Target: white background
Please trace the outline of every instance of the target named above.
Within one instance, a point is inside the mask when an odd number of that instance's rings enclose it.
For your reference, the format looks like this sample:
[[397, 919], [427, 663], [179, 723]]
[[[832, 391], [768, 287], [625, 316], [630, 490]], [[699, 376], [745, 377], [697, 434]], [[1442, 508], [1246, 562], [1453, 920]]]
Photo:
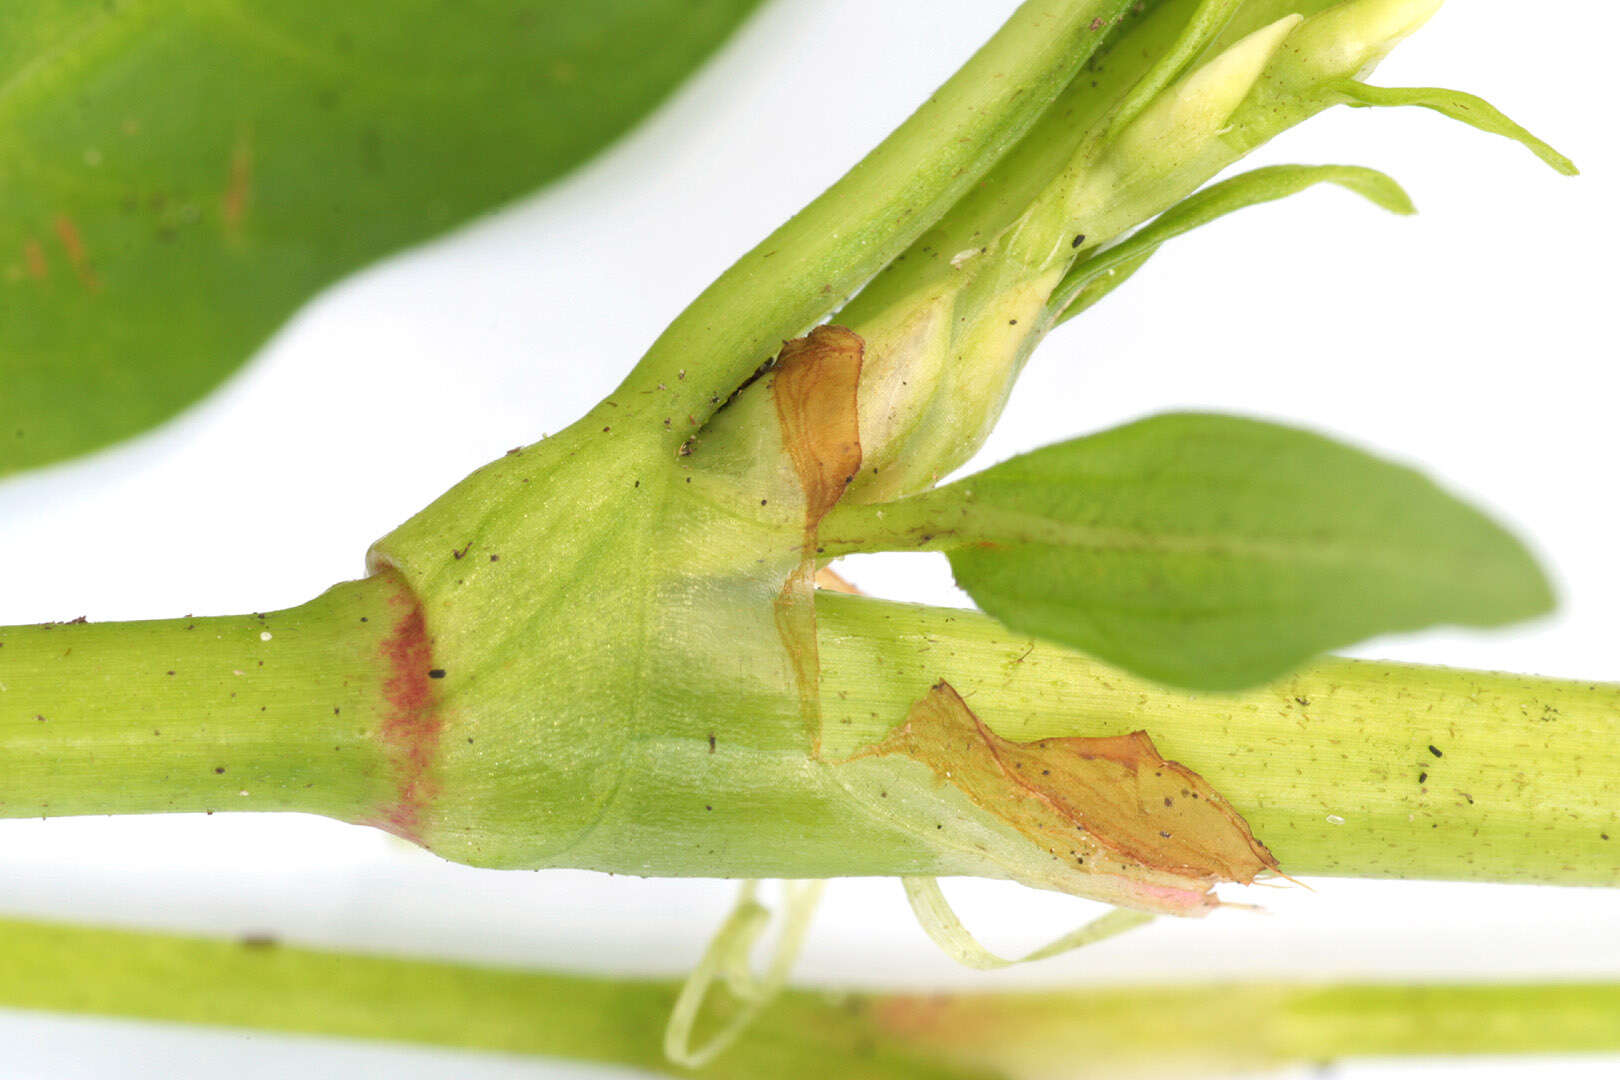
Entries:
[[[879, 139], [1001, 22], [1009, 2], [776, 0], [664, 108], [601, 158], [537, 196], [360, 275], [312, 302], [222, 393], [136, 443], [0, 485], [0, 623], [240, 612], [292, 605], [359, 571], [365, 546], [483, 460], [563, 426], [608, 389], [692, 294]], [[1485, 94], [1575, 158], [1586, 175], [1563, 180], [1516, 147], [1415, 110], [1338, 110], [1282, 137], [1254, 160], [1370, 163], [1404, 181], [1423, 213], [1402, 220], [1329, 189], [1241, 214], [1177, 242], [1127, 286], [1042, 346], [981, 462], [1171, 407], [1217, 408], [1304, 423], [1423, 466], [1533, 537], [1564, 597], [1558, 616], [1511, 633], [1444, 633], [1372, 643], [1361, 654], [1600, 679], [1619, 679], [1620, 570], [1614, 557], [1617, 186], [1610, 53], [1620, 22], [1610, 4], [1475, 0], [1444, 12], [1384, 65], [1382, 83], [1456, 86]], [[379, 834], [310, 817], [238, 816], [0, 822], [0, 913], [220, 933], [273, 932], [291, 941], [550, 967], [677, 974], [690, 967], [731, 898], [727, 883], [474, 871], [440, 862]], [[914, 925], [893, 881], [836, 882], [810, 941], [800, 975], [813, 983], [976, 987], [1240, 976], [1620, 979], [1620, 895], [1597, 890], [1317, 881], [1306, 890], [1257, 891], [1269, 914], [1221, 913], [1199, 923], [1161, 922], [1109, 944], [1003, 975], [968, 973], [938, 954]], [[388, 1071], [397, 1078], [608, 1076], [628, 1073], [515, 1059], [0, 1011], [5, 1075], [27, 1077], [348, 1077]], [[1030, 945], [1090, 914], [1082, 903], [989, 882], [952, 883], [965, 918], [1002, 949]], [[943, 559], [861, 560], [848, 573], [878, 594], [953, 603]], [[1544, 1063], [1427, 1067], [1410, 1075], [1553, 1075]], [[1558, 1062], [1560, 1076], [1613, 1076], [1620, 1059]], [[1347, 1066], [1344, 1076], [1407, 1076], [1408, 1064]]]

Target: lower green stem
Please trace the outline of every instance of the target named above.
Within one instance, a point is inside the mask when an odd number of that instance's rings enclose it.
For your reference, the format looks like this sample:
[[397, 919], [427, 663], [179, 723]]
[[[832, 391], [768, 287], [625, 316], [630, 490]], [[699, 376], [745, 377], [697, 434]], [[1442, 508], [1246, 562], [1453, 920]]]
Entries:
[[[1620, 1052], [1620, 986], [1609, 984], [1527, 984], [1468, 986], [1367, 984], [1325, 988], [1271, 983], [954, 995], [789, 991], [776, 1001], [730, 1051], [700, 1073], [712, 1077], [839, 1077], [851, 1080], [986, 1080], [1070, 1075], [1203, 1075], [1360, 1056]], [[441, 962], [23, 922], [0, 920], [0, 1005], [574, 1058], [676, 1073], [661, 1056], [662, 1032], [678, 983], [504, 970]]]

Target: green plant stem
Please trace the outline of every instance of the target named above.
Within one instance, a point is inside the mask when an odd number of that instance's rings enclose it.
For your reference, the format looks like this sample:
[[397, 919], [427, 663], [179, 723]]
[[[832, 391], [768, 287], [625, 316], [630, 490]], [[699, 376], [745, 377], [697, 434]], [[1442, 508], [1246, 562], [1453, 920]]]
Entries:
[[[840, 760], [885, 736], [937, 679], [947, 679], [990, 727], [1011, 740], [1148, 731], [1164, 755], [1199, 772], [1238, 809], [1288, 873], [1589, 884], [1620, 884], [1620, 685], [1327, 659], [1260, 691], [1197, 695], [1148, 684], [1066, 649], [1032, 642], [975, 613], [824, 594], [819, 598], [824, 761], [808, 758], [797, 698], [789, 682], [740, 700], [725, 678], [700, 700], [668, 702], [644, 733], [604, 726], [606, 745], [632, 740], [616, 790], [586, 835], [552, 853], [515, 860], [480, 857], [476, 831], [461, 847], [428, 846], [473, 865], [571, 866], [659, 875], [820, 877], [998, 872], [975, 856], [937, 848], [932, 824], [879, 819], [840, 784]], [[424, 838], [400, 812], [429, 813], [462, 774], [433, 770], [447, 750], [512, 754], [489, 728], [399, 735], [397, 638], [410, 613], [391, 574], [338, 587], [305, 606], [259, 617], [11, 628], [0, 632], [0, 816], [250, 809], [311, 811]], [[773, 664], [780, 645], [757, 632], [753, 641], [722, 634], [717, 662]], [[504, 765], [535, 803], [535, 816], [489, 818], [545, 842], [551, 805], [523, 781], [522, 761]]]
[[1288, 873], [1612, 885], [1620, 879], [1620, 685], [1327, 658], [1263, 689], [1231, 694], [1192, 694], [1136, 679], [1064, 648], [1029, 642], [977, 613], [823, 594], [820, 607], [823, 710], [828, 731], [851, 748], [881, 738], [934, 681], [945, 678], [996, 733], [1014, 740], [1148, 731], [1164, 755], [1199, 772], [1236, 806]]
[[[663, 332], [614, 396], [647, 415], [705, 418], [763, 361], [775, 353], [783, 340], [805, 332], [893, 259], [945, 212], [1026, 133], [1103, 41], [1132, 0], [1027, 0], [1004, 26], [906, 121], [834, 185], [760, 243], [717, 279]], [[672, 445], [678, 445], [690, 434], [677, 425], [670, 428]]]
[[[958, 1080], [1066, 1075], [1198, 1075], [1360, 1056], [1620, 1052], [1620, 986], [1610, 984], [1406, 985], [1375, 984], [1321, 987], [1268, 983], [951, 995], [790, 990], [774, 1003], [732, 1049], [699, 1074], [714, 1077], [846, 1077], [852, 1080]], [[118, 1016], [554, 1056], [673, 1072], [660, 1055], [662, 1027], [679, 986], [673, 982], [492, 969], [454, 963], [332, 952], [252, 942], [213, 941], [169, 935], [0, 920], [0, 1003], [8, 1007]]]
[[48, 624], [0, 629], [0, 815], [11, 817], [225, 810], [301, 810], [357, 821], [385, 802], [393, 785], [386, 750], [378, 736], [389, 715], [385, 642], [399, 620], [396, 588], [382, 577], [340, 585], [303, 607], [273, 614], [124, 623]]

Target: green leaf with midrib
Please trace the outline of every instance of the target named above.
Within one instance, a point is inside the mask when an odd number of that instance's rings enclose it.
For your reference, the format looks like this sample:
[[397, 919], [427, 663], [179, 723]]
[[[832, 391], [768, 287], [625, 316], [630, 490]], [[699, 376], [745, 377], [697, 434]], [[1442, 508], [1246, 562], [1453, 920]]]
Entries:
[[1303, 430], [1241, 418], [1203, 414], [1165, 414], [1024, 455], [887, 511], [893, 518], [943, 534], [957, 580], [984, 610], [1016, 630], [1064, 643], [1158, 680], [1199, 689], [1235, 689], [1272, 679], [1318, 653], [1378, 634], [1441, 624], [1493, 626], [1542, 613], [1552, 606], [1551, 588], [1524, 546], [1507, 531], [1414, 471]]
[[422, 240], [532, 189], [593, 153], [641, 117], [729, 33], [758, 0], [429, 1], [129, 0], [122, 3], [34, 0], [0, 9], [0, 475], [78, 454], [158, 424], [214, 387], [315, 290], [392, 250]]

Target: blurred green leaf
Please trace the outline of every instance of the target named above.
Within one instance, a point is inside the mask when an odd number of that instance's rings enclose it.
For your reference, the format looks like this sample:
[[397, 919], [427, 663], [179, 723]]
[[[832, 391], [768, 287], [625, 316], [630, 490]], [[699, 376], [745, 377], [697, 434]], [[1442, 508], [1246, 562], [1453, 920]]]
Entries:
[[986, 612], [1019, 631], [1075, 647], [1153, 679], [1196, 688], [1234, 689], [1275, 678], [1314, 654], [1373, 635], [1443, 623], [1490, 627], [1548, 611], [1552, 591], [1526, 548], [1499, 526], [1413, 471], [1305, 431], [1252, 420], [1207, 414], [1166, 414], [1026, 454], [929, 494], [882, 508], [890, 529], [924, 530], [932, 546], [947, 546], [957, 580]]
[[161, 422], [220, 383], [305, 299], [344, 273], [530, 190], [601, 148], [646, 112], [731, 32], [758, 0], [460, 0], [324, 0], [201, 0], [161, 4], [144, 0], [31, 0], [0, 6], [0, 475], [92, 449]]

